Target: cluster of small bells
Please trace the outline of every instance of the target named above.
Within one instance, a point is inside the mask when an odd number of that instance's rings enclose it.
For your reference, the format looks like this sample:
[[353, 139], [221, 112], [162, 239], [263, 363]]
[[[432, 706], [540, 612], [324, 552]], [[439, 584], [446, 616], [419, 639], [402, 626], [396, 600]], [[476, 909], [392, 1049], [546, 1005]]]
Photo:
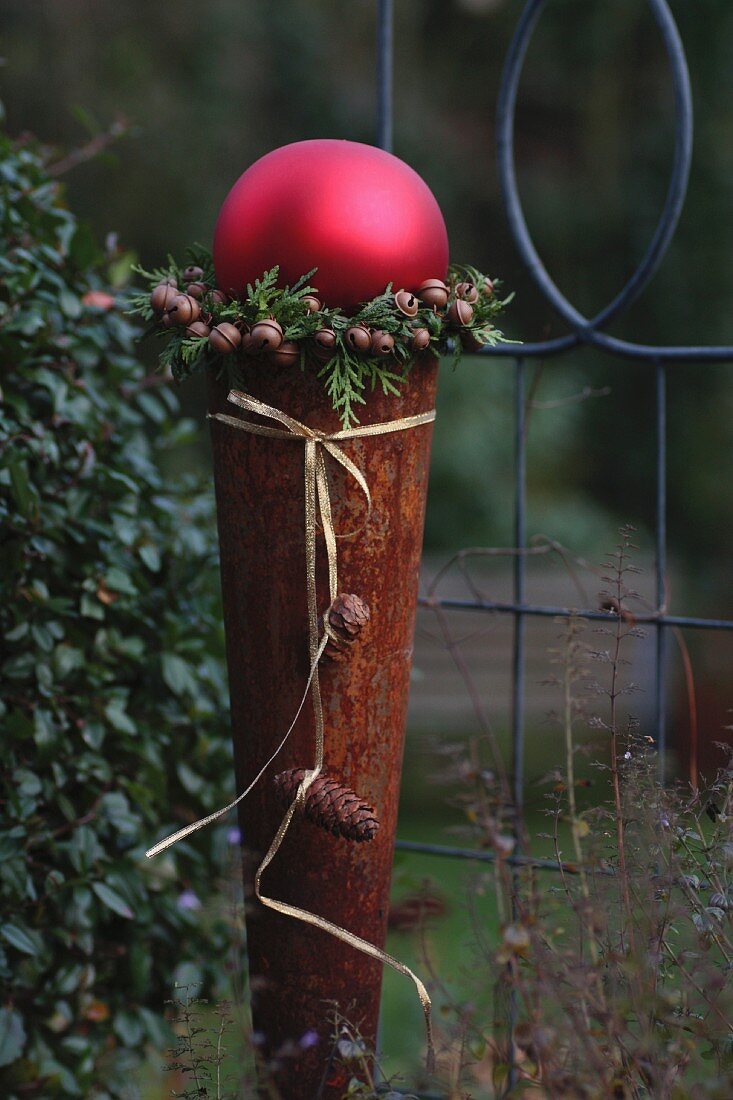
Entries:
[[[203, 281], [204, 273], [199, 266], [189, 266], [184, 270], [185, 292], [180, 292], [174, 279], [165, 280], [153, 289], [150, 299], [152, 310], [165, 327], [184, 326], [187, 335], [208, 339], [209, 345], [217, 354], [226, 355], [240, 348], [248, 355], [266, 355], [275, 365], [286, 366], [296, 363], [300, 354], [298, 342], [285, 340], [282, 328], [275, 318], [262, 319], [250, 327], [242, 323], [221, 322], [213, 327], [202, 318], [201, 300], [207, 294], [214, 303], [225, 304], [228, 298], [222, 291], [208, 287]], [[469, 347], [479, 346], [468, 329], [480, 294], [479, 288], [470, 282], [459, 282], [455, 288], [455, 298], [449, 306], [450, 288], [441, 279], [428, 279], [422, 283], [415, 294], [403, 289], [394, 294], [395, 306], [408, 318], [415, 318], [421, 305], [445, 316], [449, 324], [459, 330], [462, 342]], [[346, 330], [345, 341], [356, 354], [386, 358], [393, 354], [395, 338], [383, 330], [370, 330], [365, 324], [355, 324]], [[314, 354], [322, 361], [327, 361], [336, 354], [336, 335], [332, 329], [325, 327], [314, 332]], [[428, 328], [414, 327], [410, 342], [411, 350], [416, 353], [428, 349], [431, 337]], [[301, 301], [311, 313], [322, 309], [322, 302], [314, 295], [305, 295]], [[482, 292], [490, 297], [494, 291], [492, 280], [486, 279]]]

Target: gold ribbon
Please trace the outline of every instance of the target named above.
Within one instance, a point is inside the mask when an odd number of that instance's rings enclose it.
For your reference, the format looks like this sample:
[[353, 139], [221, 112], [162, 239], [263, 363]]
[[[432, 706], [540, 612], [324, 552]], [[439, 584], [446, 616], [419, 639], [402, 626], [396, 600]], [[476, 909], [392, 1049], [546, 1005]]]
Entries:
[[300, 440], [305, 444], [304, 468], [305, 486], [305, 536], [310, 669], [305, 691], [291, 725], [274, 752], [248, 787], [229, 805], [177, 831], [148, 850], [145, 856], [152, 858], [185, 837], [227, 813], [248, 795], [288, 740], [310, 691], [315, 715], [315, 759], [313, 768], [307, 771], [255, 876], [255, 894], [262, 904], [282, 914], [315, 926], [410, 978], [416, 987], [425, 1014], [429, 1067], [433, 1062], [433, 1051], [430, 997], [422, 981], [411, 969], [378, 947], [318, 915], [266, 896], [261, 891], [261, 877], [277, 853], [297, 811], [303, 807], [308, 789], [322, 770], [324, 761], [324, 720], [318, 666], [328, 640], [328, 627], [320, 641], [316, 580], [316, 527], [320, 517], [327, 553], [330, 597], [331, 603], [338, 594], [337, 536], [333, 524], [329, 486], [324, 455], [324, 450], [355, 479], [367, 501], [367, 519], [371, 511], [371, 495], [364, 475], [339, 446], [340, 441], [393, 433], [431, 423], [435, 418], [435, 410], [400, 419], [327, 433], [313, 429], [285, 413], [246, 394], [232, 390], [227, 399], [246, 411], [282, 424], [282, 429], [218, 413], [209, 418], [251, 434], [283, 439]]

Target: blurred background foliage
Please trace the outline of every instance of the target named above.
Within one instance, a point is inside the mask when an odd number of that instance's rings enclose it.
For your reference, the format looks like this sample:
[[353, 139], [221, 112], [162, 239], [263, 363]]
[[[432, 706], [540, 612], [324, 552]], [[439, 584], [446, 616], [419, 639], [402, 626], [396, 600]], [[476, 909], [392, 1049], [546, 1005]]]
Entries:
[[[133, 128], [130, 139], [64, 175], [70, 203], [103, 236], [111, 231], [148, 267], [196, 240], [209, 244], [219, 206], [236, 177], [256, 158], [282, 143], [321, 135], [374, 141], [375, 1], [350, 0], [348, 12], [334, 0], [213, 0], [204, 12], [189, 0], [163, 4], [6, 0], [1, 94], [7, 103], [10, 133], [28, 129], [63, 147], [83, 144], [122, 115]], [[529, 224], [547, 268], [571, 301], [590, 315], [608, 303], [632, 272], [654, 229], [666, 192], [674, 137], [673, 98], [667, 59], [653, 19], [642, 0], [618, 0], [611, 6], [580, 0], [549, 3], [530, 47], [519, 99], [516, 132], [520, 184]], [[518, 293], [505, 321], [508, 334], [528, 341], [565, 331], [535, 289], [511, 242], [496, 183], [494, 114], [502, 64], [522, 5], [518, 0], [397, 0], [395, 7], [395, 151], [424, 175], [445, 211], [453, 258], [476, 263]], [[584, 350], [532, 366], [535, 377], [529, 436], [529, 532], [543, 531], [596, 561], [614, 540], [619, 523], [632, 522], [650, 562], [655, 499], [652, 367]], [[643, 342], [722, 343], [730, 340], [729, 307], [733, 285], [732, 246], [733, 8], [724, 0], [703, 0], [693, 7], [678, 0], [671, 4], [688, 54], [696, 112], [695, 150], [688, 198], [677, 234], [653, 282], [632, 309], [611, 326], [612, 333]], [[674, 366], [669, 383], [670, 607], [674, 612], [733, 615], [728, 575], [733, 509], [733, 478], [728, 477], [733, 385], [729, 366]], [[512, 376], [510, 361], [472, 359], [442, 377], [426, 535], [426, 552], [442, 556], [462, 545], [512, 543]], [[705, 669], [730, 658], [728, 642], [696, 635], [689, 638], [701, 682], [698, 701], [708, 741], [720, 738], [729, 702]], [[181, 389], [183, 410], [202, 421], [203, 392], [200, 379]], [[188, 465], [208, 469], [209, 449], [200, 444], [189, 450]], [[570, 403], [586, 387], [609, 394]], [[142, 351], [152, 365], [155, 348], [151, 341]], [[548, 591], [529, 594], [553, 603]]]
[[[219, 206], [236, 177], [256, 158], [284, 142], [322, 136], [374, 141], [375, 0], [244, 0], [179, 1], [175, 4], [5, 0], [1, 89], [11, 134], [30, 130], [61, 149], [85, 144], [123, 115], [132, 128], [127, 140], [63, 176], [68, 202], [101, 238], [115, 232], [124, 251], [111, 275], [122, 282], [133, 257], [149, 267], [195, 240], [209, 243]], [[520, 183], [529, 225], [548, 270], [571, 302], [589, 315], [601, 309], [630, 276], [652, 233], [664, 199], [672, 157], [674, 102], [666, 57], [648, 6], [639, 0], [618, 0], [612, 5], [576, 0], [549, 3], [530, 48], [521, 87], [516, 132]], [[494, 114], [501, 68], [522, 4], [519, 0], [396, 0], [395, 152], [419, 170], [434, 191], [446, 216], [453, 256], [500, 276], [518, 294], [505, 320], [509, 336], [531, 341], [566, 331], [538, 294], [514, 249], [502, 210], [496, 174]], [[653, 382], [650, 367], [584, 351], [533, 366], [529, 440], [529, 531], [551, 535], [596, 561], [614, 541], [619, 522], [635, 523], [643, 554], [651, 555], [654, 518]], [[688, 198], [677, 234], [659, 272], [638, 303], [611, 327], [612, 333], [645, 343], [731, 343], [733, 146], [733, 7], [725, 0], [672, 1], [690, 65], [696, 113], [695, 150]], [[678, 613], [733, 615], [729, 581], [733, 494], [730, 433], [733, 387], [730, 366], [675, 366], [669, 379], [670, 607]], [[428, 559], [465, 546], [512, 543], [512, 375], [510, 362], [470, 359], [442, 379], [426, 533]], [[697, 679], [702, 739], [719, 739], [727, 718], [730, 642], [699, 635], [688, 637]], [[183, 413], [203, 423], [203, 390], [194, 379], [179, 392]], [[408, 833], [424, 835], [422, 787], [410, 783]], [[170, 468], [208, 469], [209, 452], [200, 439]], [[671, 733], [684, 737], [685, 702], [681, 697], [670, 709]], [[575, 402], [586, 386], [600, 395]], [[141, 351], [152, 365], [154, 347]]]
[[[87, 140], [85, 126], [104, 128], [121, 113], [135, 126], [134, 137], [109, 154], [68, 174], [71, 204], [103, 235], [113, 229], [147, 266], [197, 240], [209, 243], [219, 205], [236, 176], [253, 160], [278, 144], [318, 135], [374, 140], [374, 0], [351, 0], [348, 20], [335, 0], [212, 1], [203, 17], [198, 4], [97, 3], [6, 0], [3, 87], [12, 133], [27, 128], [66, 147]], [[666, 188], [673, 140], [672, 88], [660, 38], [645, 3], [619, 0], [612, 6], [564, 0], [549, 5], [529, 52], [517, 121], [518, 160], [528, 220], [549, 270], [571, 301], [590, 314], [608, 302], [631, 272], [654, 228]], [[454, 256], [496, 273], [518, 294], [507, 323], [513, 335], [529, 340], [564, 331], [524, 273], [508, 234], [499, 198], [494, 157], [494, 111], [501, 66], [521, 5], [517, 0], [397, 0], [396, 7], [395, 151], [426, 177], [445, 211]], [[532, 416], [530, 482], [531, 524], [587, 549], [606, 545], [619, 520], [649, 526], [654, 514], [650, 369], [583, 352], [544, 368], [537, 400], [558, 400], [589, 386], [612, 386], [612, 395]], [[723, 0], [706, 0], [695, 6], [672, 4], [688, 51], [697, 108], [696, 149], [689, 198], [677, 237], [650, 289], [612, 331], [644, 342], [723, 342], [729, 336], [731, 163], [733, 9]], [[507, 412], [512, 390], [506, 364], [474, 360], [443, 382], [427, 537], [430, 550], [509, 539], [510, 455]], [[670, 394], [673, 549], [690, 564], [719, 558], [729, 542], [733, 481], [708, 477], [710, 466], [725, 457], [732, 388], [726, 367], [676, 367]], [[187, 410], [200, 413], [200, 393], [190, 386], [182, 397]]]

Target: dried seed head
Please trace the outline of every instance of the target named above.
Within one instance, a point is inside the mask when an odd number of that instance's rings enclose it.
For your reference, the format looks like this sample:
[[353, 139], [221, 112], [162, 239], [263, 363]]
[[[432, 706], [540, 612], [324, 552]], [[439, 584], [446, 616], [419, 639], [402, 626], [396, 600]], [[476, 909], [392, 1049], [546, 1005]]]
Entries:
[[[317, 776], [306, 792], [303, 812], [310, 821], [335, 835], [359, 842], [372, 840], [380, 825], [374, 808], [358, 796], [353, 790], [339, 782], [334, 776], [324, 772]], [[291, 769], [277, 775], [274, 780], [278, 794], [283, 805], [290, 806], [306, 773], [306, 769]]]
[[343, 661], [348, 657], [350, 648], [355, 642], [370, 619], [370, 610], [368, 604], [355, 593], [344, 593], [336, 597], [324, 616], [325, 629], [329, 639], [324, 652], [326, 658], [339, 662]]
[[512, 954], [523, 955], [529, 948], [531, 942], [528, 929], [523, 925], [519, 923], [514, 923], [506, 926], [503, 931], [502, 940], [504, 945]]

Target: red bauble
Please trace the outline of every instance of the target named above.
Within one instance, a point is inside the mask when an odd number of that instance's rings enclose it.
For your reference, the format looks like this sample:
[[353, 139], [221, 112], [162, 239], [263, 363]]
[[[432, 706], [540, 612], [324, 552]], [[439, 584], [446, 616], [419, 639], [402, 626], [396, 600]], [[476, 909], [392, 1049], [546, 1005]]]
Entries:
[[423, 180], [407, 164], [390, 154], [369, 145], [342, 140], [322, 139], [299, 142], [276, 149], [256, 162], [239, 178], [224, 202], [215, 229], [213, 253], [218, 285], [224, 291], [242, 296], [248, 283], [279, 264], [281, 285], [291, 284], [314, 267], [319, 268], [311, 280], [328, 308], [338, 306], [349, 311], [384, 291], [388, 283], [414, 292], [427, 278], [445, 278], [448, 264], [448, 241], [444, 221], [436, 200]]

